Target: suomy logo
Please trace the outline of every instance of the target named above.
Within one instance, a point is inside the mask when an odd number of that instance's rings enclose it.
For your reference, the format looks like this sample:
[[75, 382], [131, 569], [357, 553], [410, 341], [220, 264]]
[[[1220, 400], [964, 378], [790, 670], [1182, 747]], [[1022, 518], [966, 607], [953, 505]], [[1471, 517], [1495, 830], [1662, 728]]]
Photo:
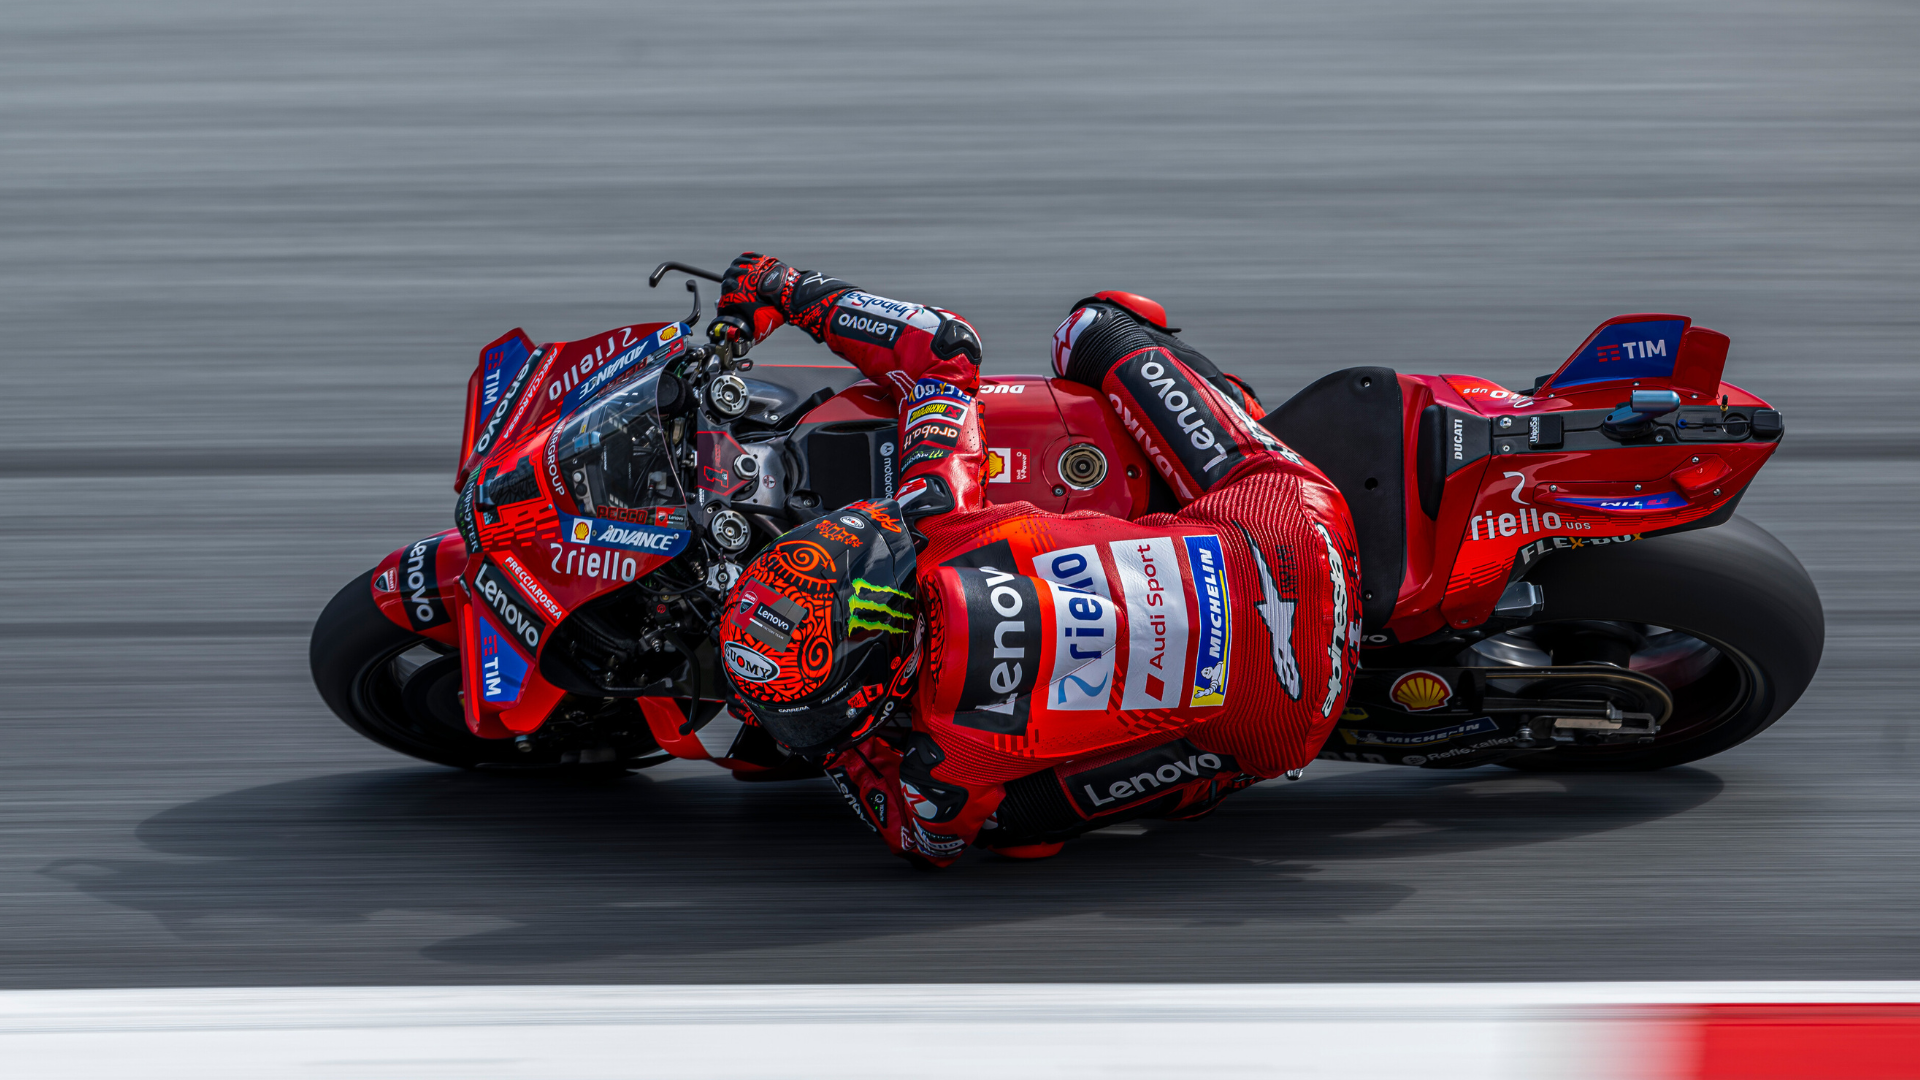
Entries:
[[728, 642], [722, 650], [727, 669], [735, 677], [751, 683], [766, 683], [779, 676], [782, 671], [778, 663], [760, 653], [737, 642]]

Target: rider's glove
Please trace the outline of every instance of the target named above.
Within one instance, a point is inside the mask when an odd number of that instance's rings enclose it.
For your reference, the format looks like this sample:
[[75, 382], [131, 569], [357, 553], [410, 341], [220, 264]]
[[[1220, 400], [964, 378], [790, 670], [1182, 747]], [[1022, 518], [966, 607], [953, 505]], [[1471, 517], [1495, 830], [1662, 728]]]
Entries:
[[774, 257], [747, 251], [735, 259], [723, 277], [722, 292], [717, 311], [719, 316], [739, 319], [752, 329], [754, 343], [758, 343], [785, 323], [786, 317], [779, 305], [782, 296], [789, 288], [790, 280], [799, 276], [792, 268]]

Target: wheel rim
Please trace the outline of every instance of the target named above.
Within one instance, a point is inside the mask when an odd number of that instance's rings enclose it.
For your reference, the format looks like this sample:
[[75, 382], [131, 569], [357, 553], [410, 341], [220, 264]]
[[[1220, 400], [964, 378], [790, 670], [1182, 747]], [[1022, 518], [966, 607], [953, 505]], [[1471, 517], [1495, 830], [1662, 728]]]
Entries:
[[463, 755], [472, 753], [475, 748], [461, 744], [473, 738], [465, 729], [464, 718], [456, 715], [457, 729], [441, 714], [445, 706], [437, 700], [432, 683], [443, 681], [450, 668], [457, 687], [459, 658], [436, 643], [410, 642], [366, 664], [351, 690], [355, 710], [364, 720], [381, 728], [389, 737], [417, 747], [415, 755], [440, 759], [456, 746]]
[[[1554, 755], [1627, 757], [1701, 738], [1744, 714], [1761, 688], [1763, 675], [1750, 659], [1720, 641], [1679, 628], [1625, 622], [1603, 623], [1582, 622], [1581, 628], [1610, 627], [1633, 645], [1626, 667], [1659, 680], [1674, 697], [1673, 714], [1650, 744], [1554, 747]], [[1525, 626], [1481, 640], [1463, 652], [1457, 662], [1467, 667], [1544, 666], [1553, 663], [1552, 645], [1556, 630], [1572, 624], [1541, 623]]]

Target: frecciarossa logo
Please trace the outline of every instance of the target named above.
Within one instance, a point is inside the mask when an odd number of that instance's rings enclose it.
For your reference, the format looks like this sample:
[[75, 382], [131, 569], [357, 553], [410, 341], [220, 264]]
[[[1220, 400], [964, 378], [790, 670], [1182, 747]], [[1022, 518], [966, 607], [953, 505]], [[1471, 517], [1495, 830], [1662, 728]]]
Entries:
[[505, 574], [488, 561], [475, 574], [472, 582], [475, 595], [492, 610], [509, 633], [531, 653], [538, 652], [546, 627], [533, 606], [519, 591]]

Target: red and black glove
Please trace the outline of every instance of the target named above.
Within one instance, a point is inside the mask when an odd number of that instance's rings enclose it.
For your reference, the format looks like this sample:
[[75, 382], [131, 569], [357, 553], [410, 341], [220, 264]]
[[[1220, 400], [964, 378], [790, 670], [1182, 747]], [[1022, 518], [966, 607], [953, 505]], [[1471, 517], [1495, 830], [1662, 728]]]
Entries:
[[786, 315], [781, 306], [782, 295], [791, 290], [791, 280], [799, 275], [791, 267], [774, 257], [747, 251], [735, 259], [723, 276], [722, 291], [717, 311], [720, 317], [738, 319], [752, 330], [754, 344], [760, 342], [786, 322]]

